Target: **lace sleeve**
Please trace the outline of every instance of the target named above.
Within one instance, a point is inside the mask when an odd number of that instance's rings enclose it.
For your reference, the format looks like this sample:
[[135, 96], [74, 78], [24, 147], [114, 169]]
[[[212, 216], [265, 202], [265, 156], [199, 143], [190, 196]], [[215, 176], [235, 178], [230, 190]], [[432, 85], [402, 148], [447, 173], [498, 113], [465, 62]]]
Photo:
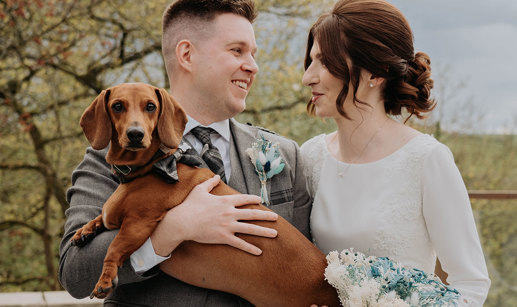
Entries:
[[325, 148], [325, 144], [324, 139], [325, 135], [322, 134], [312, 138], [306, 142], [301, 146], [301, 152], [303, 160], [304, 170], [304, 174], [307, 180], [308, 190], [311, 197], [314, 198], [317, 190], [320, 179], [320, 175], [324, 159], [327, 153]]

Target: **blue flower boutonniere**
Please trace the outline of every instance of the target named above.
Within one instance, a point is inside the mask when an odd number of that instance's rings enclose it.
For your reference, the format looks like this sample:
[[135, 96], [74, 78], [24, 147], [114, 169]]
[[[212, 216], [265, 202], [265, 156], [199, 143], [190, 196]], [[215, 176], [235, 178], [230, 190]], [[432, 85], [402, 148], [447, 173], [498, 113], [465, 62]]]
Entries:
[[262, 137], [252, 144], [252, 147], [247, 149], [246, 152], [249, 156], [255, 168], [256, 173], [258, 174], [261, 185], [261, 196], [262, 202], [268, 206], [270, 205], [266, 184], [268, 179], [272, 178], [274, 175], [278, 174], [284, 169], [285, 163], [278, 149], [278, 143], [272, 143], [265, 139], [263, 135], [260, 136]]

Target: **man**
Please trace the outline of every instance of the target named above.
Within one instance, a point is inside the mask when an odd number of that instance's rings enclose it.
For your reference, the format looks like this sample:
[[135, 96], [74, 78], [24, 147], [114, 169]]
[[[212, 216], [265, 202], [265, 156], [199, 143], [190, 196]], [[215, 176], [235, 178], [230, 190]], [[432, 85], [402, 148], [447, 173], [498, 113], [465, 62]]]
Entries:
[[[234, 233], [243, 233], [271, 238], [276, 236], [275, 230], [245, 223], [242, 220], [276, 220], [276, 214], [262, 211], [237, 209], [241, 205], [259, 202], [260, 182], [245, 151], [262, 135], [272, 142], [277, 142], [287, 165], [282, 172], [271, 179], [269, 191], [272, 210], [284, 217], [308, 237], [311, 200], [307, 193], [298, 148], [295, 142], [256, 128], [238, 123], [231, 118], [244, 110], [246, 97], [258, 70], [254, 57], [256, 46], [252, 23], [256, 15], [252, 0], [179, 0], [170, 6], [164, 14], [162, 49], [171, 87], [171, 94], [184, 108], [189, 118], [183, 138], [199, 152], [206, 150], [206, 146], [216, 146], [224, 164], [224, 171], [218, 172], [234, 188], [244, 195], [216, 196], [207, 193], [220, 181], [218, 176], [197, 186], [182, 204], [169, 211], [150, 238], [118, 271], [118, 285], [105, 302], [105, 306], [246, 306], [250, 304], [234, 295], [191, 286], [167, 275], [168, 256], [182, 241], [191, 240], [203, 243], [227, 244], [256, 255], [261, 253], [260, 249], [238, 238]], [[111, 172], [105, 160], [107, 149], [99, 151], [88, 148], [85, 158], [72, 175], [73, 186], [68, 193], [70, 207], [66, 214], [65, 234], [60, 249], [59, 277], [62, 284], [74, 297], [84, 297], [89, 295], [99, 276], [107, 248], [117, 231], [107, 231], [97, 236], [83, 248], [70, 246], [70, 238], [79, 227], [100, 214], [103, 204], [118, 185], [118, 180]], [[209, 132], [211, 144], [203, 146], [203, 137], [197, 134], [197, 126], [213, 128]]]

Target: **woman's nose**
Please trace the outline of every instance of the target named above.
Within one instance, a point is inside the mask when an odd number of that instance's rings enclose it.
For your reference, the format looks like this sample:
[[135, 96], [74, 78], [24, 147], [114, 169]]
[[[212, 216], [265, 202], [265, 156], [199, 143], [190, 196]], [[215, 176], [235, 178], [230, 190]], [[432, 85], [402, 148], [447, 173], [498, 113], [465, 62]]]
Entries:
[[315, 75], [310, 65], [305, 72], [302, 78], [302, 84], [306, 86], [310, 86], [317, 83], [318, 81], [316, 73]]

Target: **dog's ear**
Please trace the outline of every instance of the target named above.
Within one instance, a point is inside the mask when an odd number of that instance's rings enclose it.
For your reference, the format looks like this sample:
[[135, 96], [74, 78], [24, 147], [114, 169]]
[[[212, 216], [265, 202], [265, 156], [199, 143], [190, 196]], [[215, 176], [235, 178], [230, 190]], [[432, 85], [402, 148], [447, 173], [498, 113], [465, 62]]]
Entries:
[[112, 124], [106, 109], [107, 102], [111, 93], [110, 89], [102, 91], [84, 112], [80, 120], [80, 124], [86, 137], [94, 149], [103, 149], [109, 144], [112, 134]]
[[161, 110], [157, 126], [158, 130], [158, 134], [162, 143], [169, 148], [177, 148], [183, 136], [183, 132], [187, 121], [187, 117], [185, 112], [183, 109], [172, 97], [166, 90], [155, 88], [155, 91], [161, 104]]

